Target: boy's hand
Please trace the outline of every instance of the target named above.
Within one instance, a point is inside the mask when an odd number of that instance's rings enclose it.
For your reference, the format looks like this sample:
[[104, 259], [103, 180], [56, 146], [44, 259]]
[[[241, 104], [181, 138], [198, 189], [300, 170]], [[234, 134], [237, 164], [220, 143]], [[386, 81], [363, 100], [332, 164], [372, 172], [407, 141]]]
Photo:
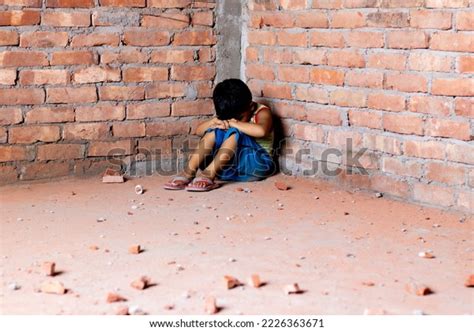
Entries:
[[213, 128], [224, 129], [224, 130], [229, 128], [226, 122], [218, 119], [219, 118], [213, 118], [210, 124], [210, 128]]

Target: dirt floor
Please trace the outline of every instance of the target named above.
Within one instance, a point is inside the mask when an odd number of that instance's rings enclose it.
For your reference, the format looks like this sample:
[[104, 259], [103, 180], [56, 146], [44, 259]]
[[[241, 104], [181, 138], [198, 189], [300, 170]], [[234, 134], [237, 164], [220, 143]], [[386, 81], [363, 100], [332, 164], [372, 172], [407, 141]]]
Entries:
[[[114, 314], [118, 308], [125, 305], [149, 314], [204, 314], [204, 297], [214, 296], [222, 314], [362, 314], [366, 308], [378, 313], [382, 309], [388, 314], [474, 314], [474, 289], [465, 287], [464, 282], [473, 271], [473, 217], [389, 200], [364, 193], [349, 193], [324, 183], [278, 175], [263, 182], [228, 184], [210, 193], [190, 193], [183, 191], [166, 191], [161, 188], [166, 179], [158, 176], [131, 180], [121, 184], [102, 184], [98, 178], [14, 185], [0, 188], [1, 208], [1, 264], [0, 311], [4, 314]], [[227, 290], [222, 277], [230, 274], [243, 282], [253, 273], [259, 274], [265, 286], [256, 289], [247, 285]], [[68, 290], [64, 295], [40, 293], [38, 289], [43, 281], [61, 281]], [[405, 285], [413, 282], [427, 284], [434, 293], [423, 297], [406, 292]], [[130, 283], [144, 275], [152, 279], [154, 285], [142, 291], [132, 288]], [[45, 261], [55, 261], [58, 274], [53, 277], [44, 276], [41, 265]], [[287, 295], [281, 288], [297, 282], [304, 293]], [[128, 302], [106, 303], [108, 292], [115, 292], [126, 298]], [[286, 191], [276, 190], [274, 182], [283, 180], [292, 187]], [[128, 247], [139, 243], [144, 250], [138, 255], [128, 253]], [[147, 191], [142, 195], [136, 195], [133, 188], [140, 183]], [[419, 252], [432, 250], [433, 259], [418, 257]], [[237, 191], [239, 187], [251, 190]], [[90, 249], [95, 244], [99, 250]]]

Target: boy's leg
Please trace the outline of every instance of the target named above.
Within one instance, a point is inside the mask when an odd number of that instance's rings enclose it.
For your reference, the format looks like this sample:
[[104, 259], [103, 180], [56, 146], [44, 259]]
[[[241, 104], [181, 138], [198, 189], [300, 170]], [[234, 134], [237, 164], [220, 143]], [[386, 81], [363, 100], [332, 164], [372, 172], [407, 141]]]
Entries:
[[188, 163], [185, 167], [182, 174], [185, 177], [190, 178], [194, 177], [199, 167], [207, 156], [211, 154], [213, 150], [215, 143], [215, 131], [209, 131], [202, 137], [198, 144], [197, 150], [189, 157]]

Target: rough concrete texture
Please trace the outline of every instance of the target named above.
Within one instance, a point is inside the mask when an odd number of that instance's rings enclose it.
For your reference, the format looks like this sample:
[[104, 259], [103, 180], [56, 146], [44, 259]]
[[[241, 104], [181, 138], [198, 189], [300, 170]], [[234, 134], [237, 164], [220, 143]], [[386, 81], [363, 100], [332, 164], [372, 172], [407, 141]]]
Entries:
[[[4, 314], [114, 314], [125, 305], [138, 307], [148, 314], [203, 314], [205, 297], [215, 297], [222, 314], [355, 314], [382, 309], [389, 314], [410, 314], [420, 310], [427, 314], [473, 314], [473, 290], [464, 286], [465, 279], [473, 273], [472, 248], [472, 216], [446, 212], [376, 197], [368, 194], [344, 192], [326, 183], [280, 176], [256, 183], [232, 183], [209, 193], [171, 192], [160, 188], [167, 178], [155, 176], [131, 180], [122, 184], [102, 184], [99, 178], [45, 183], [21, 184], [0, 188], [1, 216], [1, 261], [0, 311]], [[245, 283], [252, 274], [258, 274], [265, 286], [257, 288], [246, 285], [226, 290], [223, 276], [230, 275]], [[63, 295], [34, 292], [45, 282], [63, 283], [68, 292]], [[434, 293], [423, 297], [408, 293], [404, 286], [414, 282], [428, 285]], [[132, 288], [129, 284], [146, 275], [153, 285], [143, 290]], [[55, 277], [45, 276], [42, 267], [45, 261], [55, 262]], [[304, 293], [285, 295], [283, 287], [297, 282]], [[108, 293], [127, 298], [126, 302], [106, 303]], [[284, 191], [275, 189], [276, 180], [287, 182], [291, 189]], [[141, 245], [141, 254], [129, 254], [129, 246]], [[429, 251], [436, 257], [430, 259], [419, 257], [418, 253]], [[138, 183], [146, 190], [141, 196], [134, 192]]]

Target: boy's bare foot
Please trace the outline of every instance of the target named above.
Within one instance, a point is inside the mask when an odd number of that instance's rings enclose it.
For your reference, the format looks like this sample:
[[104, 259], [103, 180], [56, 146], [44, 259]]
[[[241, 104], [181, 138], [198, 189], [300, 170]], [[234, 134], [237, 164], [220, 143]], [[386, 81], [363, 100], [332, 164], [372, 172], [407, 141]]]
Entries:
[[204, 177], [196, 177], [193, 181], [186, 186], [186, 190], [188, 191], [195, 192], [207, 192], [219, 187], [220, 185], [214, 182], [214, 180], [210, 178]]

